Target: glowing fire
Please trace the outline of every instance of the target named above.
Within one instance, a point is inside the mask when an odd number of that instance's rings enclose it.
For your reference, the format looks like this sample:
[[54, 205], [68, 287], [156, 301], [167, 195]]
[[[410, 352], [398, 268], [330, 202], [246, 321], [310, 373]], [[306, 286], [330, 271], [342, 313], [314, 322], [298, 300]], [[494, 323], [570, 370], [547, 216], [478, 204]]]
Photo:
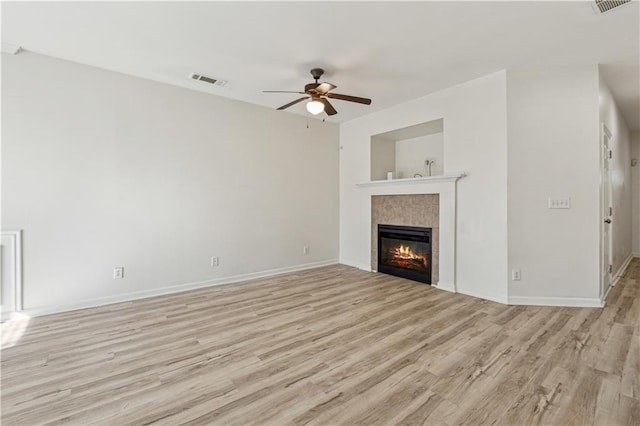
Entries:
[[394, 255], [398, 257], [404, 259], [414, 259], [418, 258], [407, 245], [407, 247], [400, 245], [400, 247], [396, 247]]
[[409, 246], [400, 245], [393, 250], [393, 255], [396, 260], [403, 261], [417, 261], [423, 264], [425, 268], [428, 263], [426, 256], [421, 254], [415, 254]]

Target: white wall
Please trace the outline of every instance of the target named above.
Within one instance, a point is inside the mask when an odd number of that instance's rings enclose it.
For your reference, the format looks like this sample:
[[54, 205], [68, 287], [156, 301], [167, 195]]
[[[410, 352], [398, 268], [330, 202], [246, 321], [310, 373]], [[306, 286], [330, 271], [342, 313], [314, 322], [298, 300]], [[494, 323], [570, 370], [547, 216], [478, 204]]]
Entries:
[[633, 234], [632, 248], [634, 255], [640, 257], [640, 130], [636, 130], [630, 135], [631, 142], [632, 158], [637, 160], [637, 165], [631, 168], [632, 180], [631, 188], [632, 192], [632, 224]]
[[[307, 118], [30, 53], [2, 57], [2, 161], [3, 229], [24, 229], [24, 309], [43, 310], [64, 306], [80, 306], [155, 292], [165, 287], [337, 259], [338, 249], [338, 126], [310, 119], [310, 129], [305, 128]], [[125, 266], [125, 280], [112, 280], [112, 267]], [[210, 268], [210, 256], [220, 256], [220, 268]], [[303, 255], [303, 245], [310, 245], [310, 255]]]
[[[522, 281], [509, 281], [509, 300], [518, 303], [534, 303], [542, 299], [553, 300], [560, 304], [583, 303], [597, 303], [599, 295], [599, 161], [598, 73], [597, 66], [559, 70], [515, 70], [507, 72], [508, 124], [508, 171], [509, 269], [521, 269]], [[554, 196], [571, 196], [571, 210], [548, 210], [548, 198]]]
[[395, 169], [396, 160], [395, 145], [394, 141], [392, 141], [381, 138], [371, 137], [371, 180], [386, 180], [388, 171], [394, 173], [394, 178], [396, 178]]
[[623, 117], [608, 87], [600, 76], [599, 83], [599, 102], [600, 122], [604, 124], [612, 134], [611, 144], [610, 148], [613, 152], [611, 163], [611, 174], [613, 206], [612, 224], [613, 268], [614, 275], [619, 273], [632, 252], [632, 231], [631, 168], [630, 164], [631, 158], [631, 150], [629, 130]]
[[506, 77], [502, 71], [390, 108], [341, 124], [340, 130], [340, 262], [368, 269], [371, 225], [366, 219], [370, 216], [370, 202], [365, 192], [356, 187], [356, 183], [369, 181], [370, 136], [417, 124], [444, 118], [446, 125], [446, 142], [444, 146], [445, 172], [466, 171], [468, 176], [458, 181], [457, 206], [456, 279], [458, 291], [499, 300], [506, 300], [507, 282], [507, 250], [506, 149]]
[[423, 176], [428, 176], [427, 168], [425, 165], [425, 160], [436, 160], [431, 169], [431, 176], [442, 175], [444, 172], [444, 133], [437, 133], [409, 139], [396, 141], [395, 147], [396, 171], [399, 178], [412, 178], [417, 172]]

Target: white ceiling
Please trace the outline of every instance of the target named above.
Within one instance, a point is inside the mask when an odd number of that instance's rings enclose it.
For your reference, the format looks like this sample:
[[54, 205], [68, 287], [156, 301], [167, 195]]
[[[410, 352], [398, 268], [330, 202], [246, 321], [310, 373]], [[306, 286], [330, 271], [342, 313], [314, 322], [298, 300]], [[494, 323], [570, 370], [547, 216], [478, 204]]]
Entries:
[[[372, 106], [332, 101], [338, 112], [330, 121], [343, 122], [502, 69], [536, 66], [572, 66], [605, 64], [606, 78], [615, 96], [625, 98], [620, 103], [630, 128], [640, 128], [640, 90], [638, 86], [640, 54], [639, 5], [636, 1], [604, 15], [596, 15], [589, 2], [470, 2], [94, 2], [2, 2], [2, 40], [30, 51], [274, 108], [297, 98], [295, 94], [264, 94], [261, 90], [302, 90], [304, 84], [312, 81], [308, 69], [319, 66], [328, 70], [323, 79], [339, 86], [334, 92], [373, 98]], [[225, 87], [219, 88], [187, 79], [192, 71], [229, 81]], [[305, 115], [304, 102], [287, 110]]]

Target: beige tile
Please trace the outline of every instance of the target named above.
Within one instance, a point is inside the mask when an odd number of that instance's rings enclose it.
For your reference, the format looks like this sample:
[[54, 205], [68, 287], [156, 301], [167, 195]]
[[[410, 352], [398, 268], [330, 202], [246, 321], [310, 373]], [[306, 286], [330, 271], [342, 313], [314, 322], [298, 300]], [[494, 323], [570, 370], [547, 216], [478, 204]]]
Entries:
[[432, 283], [436, 283], [438, 278], [439, 252], [439, 194], [416, 194], [414, 195], [386, 195], [372, 196], [371, 204], [372, 208], [371, 215], [372, 220], [371, 229], [371, 265], [372, 269], [377, 269], [377, 224], [386, 224], [402, 226], [416, 226], [432, 228], [432, 249], [433, 253], [432, 266]]

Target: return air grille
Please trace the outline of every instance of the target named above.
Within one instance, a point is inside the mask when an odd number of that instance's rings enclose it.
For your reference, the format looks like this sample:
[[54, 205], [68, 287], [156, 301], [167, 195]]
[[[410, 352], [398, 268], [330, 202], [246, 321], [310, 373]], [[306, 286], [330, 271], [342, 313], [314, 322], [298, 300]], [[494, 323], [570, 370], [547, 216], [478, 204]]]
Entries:
[[210, 77], [197, 73], [191, 73], [190, 76], [191, 79], [204, 82], [213, 85], [217, 87], [223, 87], [226, 83], [226, 81], [217, 79]]
[[608, 12], [615, 8], [619, 7], [631, 2], [631, 0], [595, 0], [595, 6], [596, 12], [599, 12], [601, 14]]

